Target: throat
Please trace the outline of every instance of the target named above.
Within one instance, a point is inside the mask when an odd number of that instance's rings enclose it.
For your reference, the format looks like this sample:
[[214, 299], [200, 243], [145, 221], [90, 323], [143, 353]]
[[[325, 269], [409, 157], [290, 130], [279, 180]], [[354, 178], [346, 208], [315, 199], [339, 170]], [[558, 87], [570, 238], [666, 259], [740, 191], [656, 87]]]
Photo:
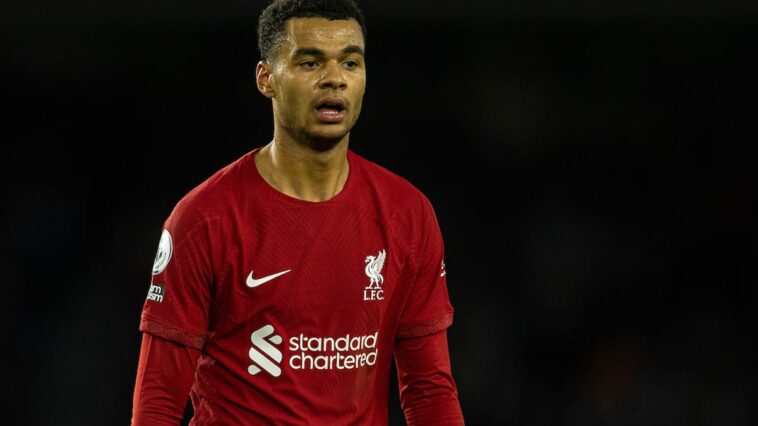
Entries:
[[255, 163], [262, 178], [272, 187], [285, 195], [305, 201], [316, 202], [327, 201], [340, 193], [345, 187], [349, 174], [349, 164], [346, 151], [332, 150], [326, 156], [321, 153], [284, 149], [274, 142], [260, 150], [255, 157]]

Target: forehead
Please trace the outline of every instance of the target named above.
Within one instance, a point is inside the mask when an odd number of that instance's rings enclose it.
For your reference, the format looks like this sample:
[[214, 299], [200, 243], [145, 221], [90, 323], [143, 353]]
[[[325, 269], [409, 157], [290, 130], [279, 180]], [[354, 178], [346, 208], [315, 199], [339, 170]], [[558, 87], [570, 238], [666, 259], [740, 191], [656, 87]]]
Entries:
[[286, 54], [296, 49], [306, 47], [318, 48], [325, 51], [334, 50], [340, 50], [349, 45], [355, 45], [365, 48], [361, 27], [355, 19], [341, 20], [331, 20], [319, 17], [310, 18], [292, 18], [286, 21], [282, 52]]

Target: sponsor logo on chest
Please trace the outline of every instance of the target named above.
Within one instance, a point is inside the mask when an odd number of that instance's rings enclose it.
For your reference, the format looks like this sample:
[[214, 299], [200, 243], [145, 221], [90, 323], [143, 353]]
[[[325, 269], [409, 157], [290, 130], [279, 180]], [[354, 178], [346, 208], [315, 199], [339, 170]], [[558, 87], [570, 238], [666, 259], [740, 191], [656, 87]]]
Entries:
[[[336, 337], [326, 336], [309, 336], [302, 333], [289, 338], [289, 347], [290, 353], [285, 365], [294, 371], [301, 370], [349, 370], [374, 366], [378, 355], [377, 342], [379, 331], [370, 334], [362, 335], [354, 335], [348, 334]], [[249, 357], [252, 362], [247, 370], [250, 375], [256, 375], [264, 371], [275, 377], [279, 377], [282, 373], [283, 352], [277, 347], [282, 343], [282, 339], [271, 324], [267, 324], [253, 332], [250, 337], [252, 345], [249, 349]]]
[[[308, 370], [349, 370], [373, 367], [377, 360], [379, 331], [370, 332], [366, 334], [347, 334], [336, 336], [316, 336], [299, 333], [291, 336], [287, 342], [288, 354], [282, 346], [283, 340], [271, 324], [267, 324], [251, 332], [248, 353], [250, 363], [247, 367], [247, 372], [253, 377], [264, 371], [275, 378], [281, 376], [285, 367], [293, 371]], [[363, 281], [362, 301], [373, 301], [384, 300], [384, 275], [382, 274], [387, 255], [386, 250], [382, 249], [375, 255], [367, 255], [362, 266], [368, 282]], [[254, 288], [290, 272], [290, 269], [255, 279], [252, 270], [246, 280], [247, 287]]]

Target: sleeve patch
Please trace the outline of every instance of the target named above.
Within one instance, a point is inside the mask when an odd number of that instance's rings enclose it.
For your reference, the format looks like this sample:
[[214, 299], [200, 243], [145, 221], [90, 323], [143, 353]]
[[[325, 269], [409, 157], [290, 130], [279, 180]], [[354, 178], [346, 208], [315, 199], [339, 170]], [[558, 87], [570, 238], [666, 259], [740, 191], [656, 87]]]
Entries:
[[151, 283], [147, 298], [148, 301], [152, 301], [160, 303], [162, 302], [165, 294], [165, 285], [157, 283]]
[[171, 259], [173, 248], [173, 243], [172, 238], [168, 230], [164, 229], [161, 236], [155, 257], [152, 272], [153, 275], [158, 275], [165, 269]]

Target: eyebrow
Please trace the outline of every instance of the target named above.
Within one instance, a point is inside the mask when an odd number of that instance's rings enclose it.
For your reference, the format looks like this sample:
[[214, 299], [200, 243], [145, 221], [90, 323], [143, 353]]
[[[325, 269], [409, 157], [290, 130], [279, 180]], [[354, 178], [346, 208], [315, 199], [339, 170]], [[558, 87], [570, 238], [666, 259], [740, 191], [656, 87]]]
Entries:
[[[309, 47], [297, 48], [293, 53], [291, 57], [307, 56], [325, 57], [325, 52], [321, 49]], [[356, 45], [349, 45], [342, 49], [342, 54], [347, 54], [356, 53], [365, 56], [364, 50], [360, 46]]]
[[342, 50], [343, 54], [357, 53], [363, 56], [365, 56], [365, 52], [364, 51], [360, 46], [356, 45], [349, 45]]

